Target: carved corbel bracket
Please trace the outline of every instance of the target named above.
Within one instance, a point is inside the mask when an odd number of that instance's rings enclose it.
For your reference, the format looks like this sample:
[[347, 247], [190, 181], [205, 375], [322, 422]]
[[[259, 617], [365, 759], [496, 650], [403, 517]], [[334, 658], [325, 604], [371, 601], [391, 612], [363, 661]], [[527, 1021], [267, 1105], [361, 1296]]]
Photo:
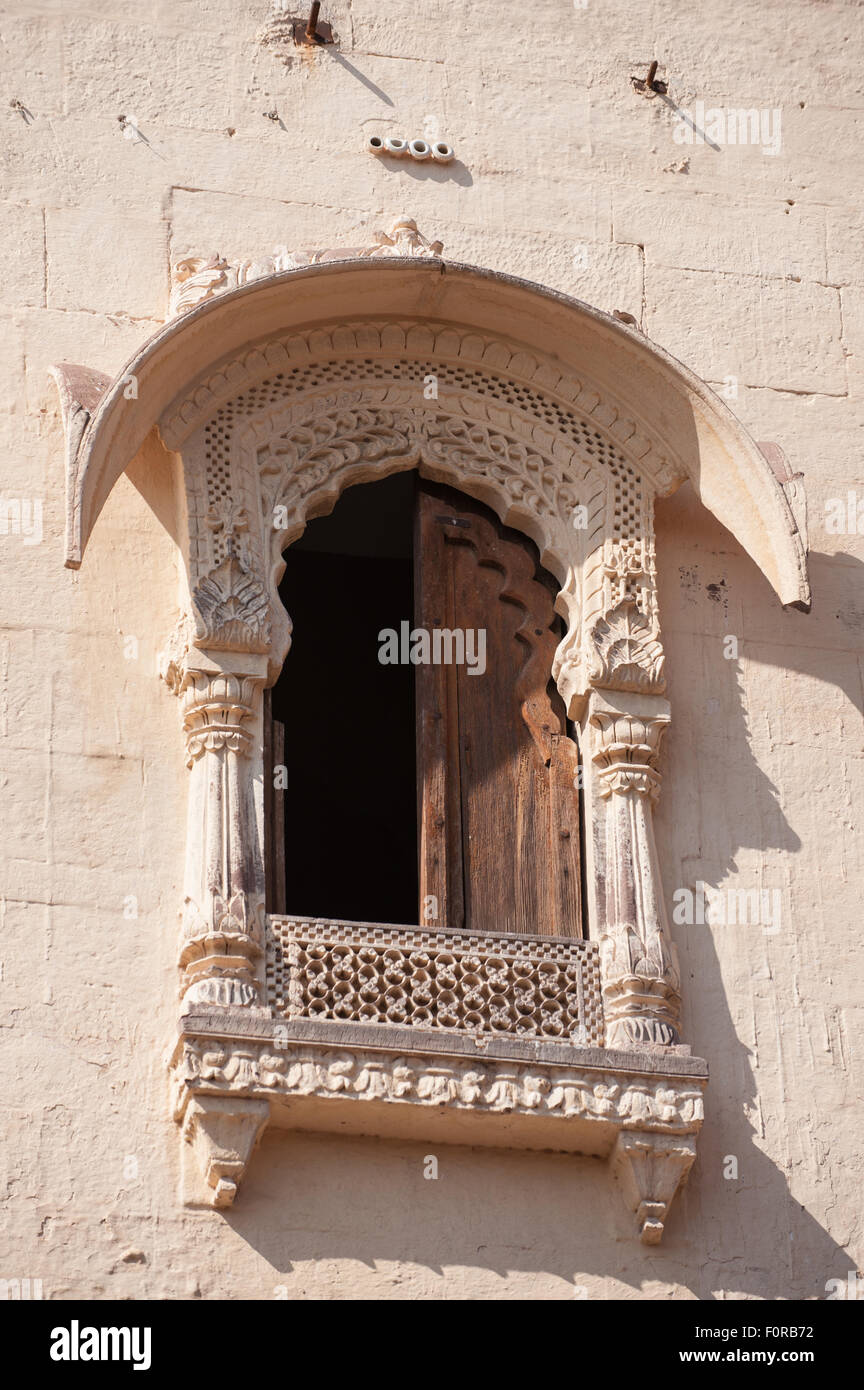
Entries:
[[664, 669], [664, 655], [656, 624], [640, 610], [635, 600], [629, 598], [622, 601], [594, 626], [592, 633], [592, 651], [589, 672], [593, 685], [602, 688], [610, 687], [623, 691], [662, 693], [665, 688]]
[[81, 562], [81, 551], [76, 514], [79, 479], [79, 460], [83, 438], [93, 416], [111, 384], [111, 379], [102, 372], [75, 363], [59, 363], [49, 369], [58, 389], [65, 442], [66, 488], [66, 562], [69, 567], [78, 568]]
[[235, 555], [231, 554], [205, 576], [195, 590], [192, 601], [196, 642], [210, 650], [237, 650], [268, 653], [270, 647], [271, 625], [269, 599], [264, 585]]
[[622, 1186], [625, 1198], [636, 1215], [642, 1242], [650, 1246], [660, 1243], [669, 1209], [676, 1194], [685, 1183], [696, 1154], [695, 1136], [654, 1133], [620, 1132], [617, 1137], [611, 1160], [613, 1170]]
[[188, 1103], [183, 1121], [183, 1139], [191, 1146], [206, 1187], [206, 1201], [214, 1207], [223, 1208], [232, 1205], [252, 1155], [263, 1133], [269, 1117], [269, 1104], [263, 1100], [233, 1096], [208, 1095], [194, 1098]]

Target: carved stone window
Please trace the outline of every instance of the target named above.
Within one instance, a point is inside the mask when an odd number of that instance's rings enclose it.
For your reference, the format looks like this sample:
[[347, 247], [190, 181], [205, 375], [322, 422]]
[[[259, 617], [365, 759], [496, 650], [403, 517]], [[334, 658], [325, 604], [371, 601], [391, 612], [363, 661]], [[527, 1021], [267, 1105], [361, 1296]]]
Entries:
[[[670, 1202], [693, 1162], [708, 1068], [680, 1039], [680, 984], [654, 842], [652, 811], [660, 786], [662, 736], [669, 723], [656, 587], [652, 504], [687, 478], [765, 571], [784, 603], [808, 603], [801, 485], [778, 478], [720, 401], [642, 336], [585, 307], [520, 282], [443, 262], [409, 236], [378, 245], [394, 259], [280, 261], [246, 284], [238, 271], [202, 291], [199, 306], [165, 326], [113, 385], [80, 368], [57, 369], [66, 418], [70, 497], [68, 563], [75, 565], [115, 477], [136, 457], [178, 456], [183, 490], [174, 524], [188, 577], [188, 604], [163, 666], [167, 683], [180, 698], [189, 778], [189, 812], [180, 962], [181, 1020], [172, 1062], [176, 1115], [188, 1154], [186, 1200], [229, 1204], [265, 1124], [572, 1151], [611, 1159], [646, 1242], [659, 1241]], [[447, 910], [437, 923], [384, 926], [265, 912], [263, 692], [277, 681], [290, 643], [290, 621], [278, 595], [285, 549], [347, 488], [408, 470], [474, 498], [531, 541], [559, 587], [553, 606], [566, 626], [550, 664], [562, 710], [578, 726], [585, 774], [585, 935], [499, 931], [488, 917], [454, 930], [446, 874], [441, 891]], [[337, 614], [331, 680], [351, 679], [340, 667]], [[578, 817], [578, 794], [568, 767], [572, 800], [561, 816]], [[138, 381], [135, 399], [122, 394], [130, 371]]]

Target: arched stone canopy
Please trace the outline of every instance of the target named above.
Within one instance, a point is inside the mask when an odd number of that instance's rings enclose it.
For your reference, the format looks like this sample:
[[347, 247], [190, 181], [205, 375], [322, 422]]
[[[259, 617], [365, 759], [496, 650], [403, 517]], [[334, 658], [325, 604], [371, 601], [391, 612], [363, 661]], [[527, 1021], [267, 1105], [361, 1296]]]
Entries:
[[[66, 405], [72, 423], [67, 564], [77, 566], [104, 500], [159, 419], [176, 421], [165, 442], [176, 448], [185, 418], [194, 418], [196, 406], [233, 393], [234, 366], [219, 381], [219, 370], [255, 345], [325, 324], [394, 319], [448, 325], [514, 346], [505, 369], [517, 381], [524, 367], [519, 348], [536, 360], [534, 380], [617, 442], [665, 495], [689, 477], [702, 501], [736, 537], [765, 574], [784, 604], [809, 602], [804, 544], [786, 497], [762, 454], [722, 401], [689, 371], [642, 335], [577, 300], [512, 277], [437, 260], [330, 261], [269, 276], [211, 300], [161, 329], [136, 355], [99, 400], [87, 402], [86, 423]], [[502, 368], [502, 356], [489, 349], [487, 363]], [[137, 397], [129, 399], [129, 378], [135, 378]]]
[[[556, 680], [573, 717], [591, 684], [608, 683], [614, 661], [617, 687], [661, 693], [664, 687], [654, 580], [653, 501], [687, 479], [765, 571], [783, 602], [808, 602], [805, 549], [787, 497], [763, 456], [719, 400], [680, 365], [632, 331], [587, 306], [511, 278], [432, 260], [340, 261], [282, 272], [221, 295], [164, 327], [97, 400], [99, 383], [59, 368], [69, 453], [68, 565], [77, 566], [99, 510], [119, 474], [156, 430], [166, 448], [182, 453], [189, 532], [185, 550], [192, 595], [203, 585], [209, 620], [240, 600], [231, 587], [240, 583], [270, 658], [269, 680], [275, 679], [290, 641], [290, 623], [277, 598], [282, 551], [311, 517], [329, 509], [344, 487], [412, 465], [487, 502], [509, 523], [529, 533], [562, 586], [558, 606], [569, 627], [556, 662]], [[269, 612], [249, 587], [250, 574], [268, 590]], [[238, 551], [235, 565], [217, 571], [230, 548]]]
[[[231, 1201], [260, 1128], [290, 1092], [293, 1117], [305, 1095], [314, 1127], [351, 1122], [347, 1094], [344, 1028], [294, 1019], [281, 1045], [269, 1030], [285, 1031], [271, 986], [273, 939], [298, 925], [267, 922], [264, 899], [262, 688], [276, 679], [290, 641], [290, 621], [277, 596], [284, 549], [348, 487], [413, 466], [482, 500], [532, 538], [561, 585], [558, 606], [568, 625], [553, 670], [569, 712], [581, 725], [586, 820], [587, 916], [592, 941], [574, 946], [586, 1000], [594, 989], [604, 1048], [538, 1052], [514, 1102], [518, 1038], [492, 1040], [481, 1087], [474, 1057], [443, 1086], [459, 1123], [490, 1105], [508, 1114], [524, 1106], [527, 1144], [547, 1144], [543, 1119], [571, 1092], [560, 1144], [614, 1155], [632, 1193], [644, 1240], [658, 1240], [666, 1210], [692, 1162], [706, 1069], [679, 1041], [680, 982], [659, 873], [652, 821], [662, 735], [669, 722], [656, 596], [653, 503], [687, 480], [756, 561], [783, 602], [807, 605], [806, 544], [786, 494], [759, 449], [711, 391], [642, 335], [569, 298], [508, 277], [432, 259], [333, 261], [271, 275], [219, 295], [164, 326], [112, 384], [83, 368], [56, 368], [66, 424], [69, 489], [67, 564], [76, 568], [109, 490], [139, 453], [165, 449], [181, 457], [184, 499], [174, 526], [188, 571], [189, 606], [165, 672], [182, 701], [190, 784], [181, 966], [182, 1046], [175, 1059], [179, 1117], [220, 1205]], [[357, 1073], [356, 1094], [421, 1107], [437, 1095], [437, 1079], [406, 1080], [436, 1066], [438, 1039], [374, 1037], [361, 1025], [354, 1056], [370, 1042], [376, 1058]], [[561, 1078], [559, 1062], [584, 1068], [579, 1080]], [[599, 959], [602, 989], [590, 980], [591, 959]], [[652, 1077], [653, 1100], [632, 1077]], [[549, 949], [525, 938], [524, 954]], [[335, 924], [347, 941], [360, 927]]]

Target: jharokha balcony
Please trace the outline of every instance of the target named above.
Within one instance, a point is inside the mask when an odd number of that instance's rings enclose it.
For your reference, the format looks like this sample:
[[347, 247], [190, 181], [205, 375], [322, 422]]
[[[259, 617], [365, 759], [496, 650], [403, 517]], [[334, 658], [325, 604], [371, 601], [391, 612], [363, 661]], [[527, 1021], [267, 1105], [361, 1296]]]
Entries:
[[[179, 959], [181, 1018], [171, 1061], [187, 1203], [231, 1204], [265, 1125], [564, 1152], [610, 1159], [646, 1243], [659, 1241], [669, 1206], [693, 1163], [708, 1069], [681, 1041], [681, 981], [653, 821], [671, 712], [661, 634], [654, 505], [687, 482], [758, 565], [784, 606], [808, 607], [806, 501], [799, 477], [777, 469], [708, 390], [639, 332], [554, 291], [441, 259], [441, 246], [403, 217], [371, 247], [280, 255], [266, 264], [191, 256], [178, 266], [172, 317], [113, 381], [81, 364], [55, 366], [67, 437], [67, 565], [77, 569], [100, 510], [120, 475], [153, 445], [178, 461], [173, 535], [188, 591], [158, 663], [183, 729], [172, 755], [189, 769]], [[404, 619], [421, 632], [484, 632], [483, 663], [380, 663], [376, 639]], [[422, 926], [381, 926], [358, 919], [410, 921], [416, 911]]]

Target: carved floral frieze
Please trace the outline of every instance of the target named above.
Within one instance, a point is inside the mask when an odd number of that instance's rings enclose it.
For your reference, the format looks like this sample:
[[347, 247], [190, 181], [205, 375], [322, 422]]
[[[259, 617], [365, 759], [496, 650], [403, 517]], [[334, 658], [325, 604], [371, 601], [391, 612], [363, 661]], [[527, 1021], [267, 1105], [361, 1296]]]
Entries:
[[415, 221], [407, 216], [395, 219], [389, 231], [377, 230], [369, 243], [361, 246], [300, 251], [291, 251], [284, 245], [274, 248], [271, 254], [258, 259], [226, 258], [219, 253], [186, 256], [173, 264], [171, 270], [172, 286], [169, 304], [169, 317], [185, 313], [221, 293], [238, 288], [270, 275], [297, 268], [350, 258], [367, 259], [381, 257], [438, 258], [443, 250], [443, 242], [428, 240], [419, 230]]
[[184, 1039], [174, 1061], [175, 1109], [181, 1115], [188, 1095], [206, 1092], [209, 1086], [221, 1092], [279, 1098], [340, 1095], [361, 1101], [381, 1100], [525, 1115], [548, 1114], [560, 1118], [581, 1116], [630, 1128], [686, 1133], [695, 1132], [703, 1118], [704, 1081], [682, 1082], [680, 1078], [638, 1077], [621, 1073], [545, 1063], [525, 1064], [479, 1058], [459, 1059], [415, 1053], [283, 1043], [280, 1050], [278, 1036], [265, 1043], [230, 1042], [194, 1037]]

